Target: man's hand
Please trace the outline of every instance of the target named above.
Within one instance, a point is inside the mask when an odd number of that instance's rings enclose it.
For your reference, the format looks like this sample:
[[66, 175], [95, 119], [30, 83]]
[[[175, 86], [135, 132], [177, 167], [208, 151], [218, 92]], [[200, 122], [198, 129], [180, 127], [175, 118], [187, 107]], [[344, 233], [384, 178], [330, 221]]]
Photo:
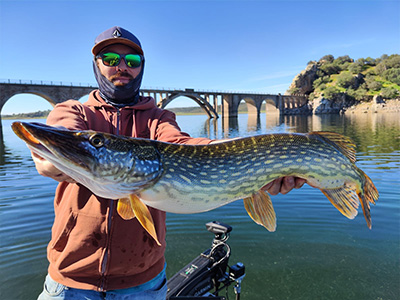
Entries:
[[286, 194], [292, 190], [293, 188], [298, 189], [302, 187], [306, 181], [306, 180], [301, 178], [290, 176], [286, 177], [282, 177], [275, 180], [269, 183], [262, 188], [262, 189], [267, 191], [268, 193], [272, 195], [276, 195], [280, 193], [285, 194]]
[[33, 152], [31, 152], [32, 158], [35, 164], [37, 170], [40, 175], [47, 177], [49, 177], [59, 182], [61, 182], [65, 181], [71, 183], [75, 183], [75, 180], [74, 180], [70, 177], [66, 175], [59, 170], [52, 164], [48, 161], [37, 154]]

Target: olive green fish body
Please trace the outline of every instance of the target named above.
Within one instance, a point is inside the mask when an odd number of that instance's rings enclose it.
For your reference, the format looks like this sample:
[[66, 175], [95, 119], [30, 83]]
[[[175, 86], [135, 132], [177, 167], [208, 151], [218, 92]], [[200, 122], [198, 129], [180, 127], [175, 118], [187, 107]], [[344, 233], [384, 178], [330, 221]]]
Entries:
[[250, 196], [258, 191], [266, 184], [277, 178], [284, 176], [294, 176], [305, 178], [313, 186], [322, 189], [335, 189], [346, 184], [355, 186], [361, 189], [361, 178], [359, 170], [336, 146], [328, 143], [317, 134], [270, 134], [253, 137], [243, 138], [217, 144], [193, 146], [157, 143], [164, 171], [162, 176], [155, 184], [140, 192], [140, 198], [149, 205], [162, 202], [167, 198], [174, 201], [164, 201], [165, 206], [157, 204], [157, 208], [178, 213], [186, 213], [199, 212], [212, 209], [236, 200]]
[[276, 229], [276, 217], [269, 195], [261, 188], [268, 183], [283, 176], [294, 176], [306, 179], [311, 186], [319, 188], [342, 214], [349, 218], [355, 218], [360, 202], [368, 225], [371, 229], [370, 204], [378, 200], [378, 193], [370, 178], [355, 165], [355, 146], [350, 139], [339, 134], [326, 132], [316, 132], [304, 134], [270, 134], [243, 138], [207, 145], [184, 145], [167, 143], [145, 139], [130, 138], [92, 131], [70, 131], [38, 124], [15, 122], [12, 127], [16, 134], [27, 143], [32, 150], [52, 163], [60, 170], [88, 188], [96, 195], [112, 199], [119, 199], [118, 211], [123, 218], [128, 219], [137, 217], [139, 221], [158, 242], [150, 214], [144, 204], [167, 212], [180, 213], [196, 213], [210, 210], [242, 198], [251, 218], [271, 231]]

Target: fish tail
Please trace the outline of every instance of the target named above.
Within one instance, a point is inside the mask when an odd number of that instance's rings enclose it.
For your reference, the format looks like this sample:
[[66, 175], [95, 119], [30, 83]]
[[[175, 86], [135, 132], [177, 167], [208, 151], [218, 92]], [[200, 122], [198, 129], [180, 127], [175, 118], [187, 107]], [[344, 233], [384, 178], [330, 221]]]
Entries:
[[333, 189], [320, 189], [324, 194], [337, 209], [345, 216], [350, 219], [354, 219], [358, 212], [358, 208], [360, 203], [362, 208], [365, 219], [366, 219], [367, 225], [371, 230], [372, 227], [371, 222], [370, 207], [370, 203], [376, 204], [375, 203], [379, 196], [378, 192], [375, 186], [372, 181], [362, 170], [358, 169], [359, 175], [359, 179], [358, 183], [354, 188], [354, 185], [345, 185], [341, 187]]
[[370, 229], [372, 228], [370, 212], [370, 203], [375, 204], [379, 197], [379, 194], [375, 186], [369, 176], [364, 173], [360, 168], [359, 172], [362, 179], [362, 184], [361, 189], [357, 191], [358, 196], [363, 210], [364, 216], [367, 222], [367, 224]]

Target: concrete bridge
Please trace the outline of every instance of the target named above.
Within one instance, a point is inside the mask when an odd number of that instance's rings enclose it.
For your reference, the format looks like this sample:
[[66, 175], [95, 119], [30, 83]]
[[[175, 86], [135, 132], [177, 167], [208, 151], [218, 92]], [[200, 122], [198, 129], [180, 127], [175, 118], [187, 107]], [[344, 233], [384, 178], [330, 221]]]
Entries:
[[[217, 118], [221, 115], [224, 117], [236, 117], [238, 114], [238, 109], [239, 105], [242, 101], [246, 102], [249, 114], [259, 114], [264, 101], [268, 110], [276, 110], [283, 114], [290, 110], [299, 108], [307, 104], [307, 99], [304, 95], [292, 96], [257, 93], [235, 92], [211, 91], [203, 91], [191, 89], [141, 89], [141, 94], [147, 96], [151, 96], [156, 100], [158, 107], [165, 108], [170, 103], [179, 97], [186, 97], [192, 100], [200, 106], [210, 118]], [[5, 103], [13, 96], [21, 93], [34, 94], [42, 97], [48, 101], [52, 106], [70, 99], [78, 99], [90, 93], [97, 86], [84, 86], [67, 84], [60, 82], [31, 82], [0, 82], [0, 113]]]
[[[282, 115], [287, 114], [290, 110], [297, 109], [306, 105], [309, 102], [305, 96], [292, 96], [268, 94], [263, 94], [239, 92], [205, 91], [196, 90], [195, 89], [141, 89], [141, 94], [145, 96], [152, 96], [156, 101], [159, 107], [164, 108], [168, 106], [171, 102], [180, 97], [186, 97], [192, 100], [200, 106], [210, 118], [227, 117], [237, 117], [239, 104], [243, 101], [247, 104], [248, 114], [254, 114], [259, 115], [263, 102], [265, 102], [267, 111], [279, 112]], [[34, 94], [44, 98], [53, 106], [69, 99], [79, 99], [98, 87], [89, 85], [83, 86], [70, 84], [59, 82], [35, 82], [31, 81], [23, 82], [9, 82], [0, 82], [0, 114], [4, 105], [12, 96], [23, 93], [28, 94]]]

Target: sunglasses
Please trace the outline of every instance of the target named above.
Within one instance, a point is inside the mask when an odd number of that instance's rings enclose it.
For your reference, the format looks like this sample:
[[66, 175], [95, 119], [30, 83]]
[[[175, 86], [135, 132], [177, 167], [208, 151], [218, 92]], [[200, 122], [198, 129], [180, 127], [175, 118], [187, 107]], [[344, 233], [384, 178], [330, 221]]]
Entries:
[[130, 68], [136, 68], [141, 66], [143, 58], [141, 55], [137, 54], [129, 54], [123, 55], [116, 53], [110, 52], [106, 52], [108, 53], [103, 53], [96, 56], [96, 58], [97, 58], [101, 57], [102, 61], [105, 66], [114, 67], [119, 65], [121, 61], [121, 58], [123, 58], [125, 62], [126, 65]]

